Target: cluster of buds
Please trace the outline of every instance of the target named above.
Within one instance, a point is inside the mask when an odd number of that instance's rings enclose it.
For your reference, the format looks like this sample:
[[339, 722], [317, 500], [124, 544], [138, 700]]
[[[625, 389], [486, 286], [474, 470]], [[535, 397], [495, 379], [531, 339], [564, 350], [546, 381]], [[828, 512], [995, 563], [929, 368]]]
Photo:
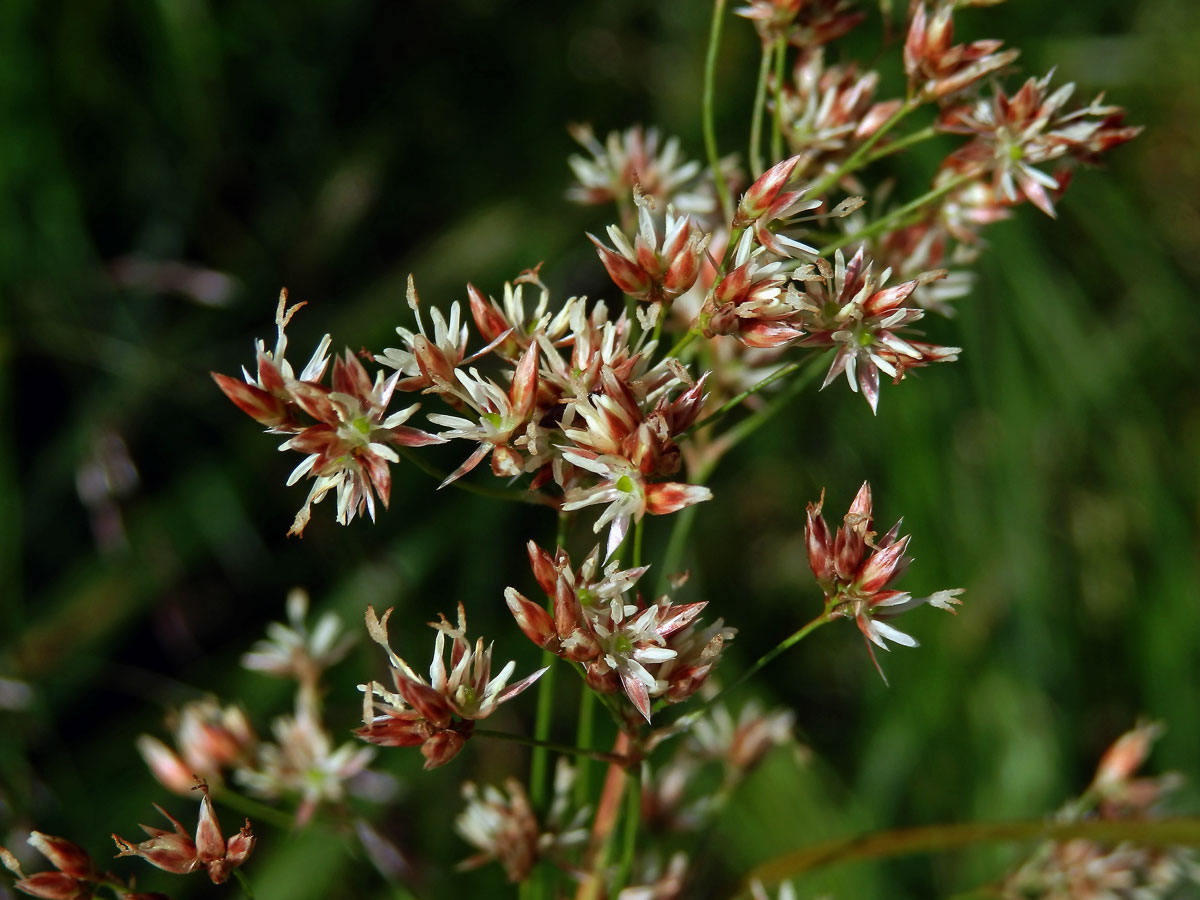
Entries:
[[[391, 649], [387, 626], [391, 608], [380, 618], [369, 605], [365, 616], [370, 637], [384, 648], [390, 661], [394, 691], [375, 681], [358, 686], [364, 694], [363, 726], [354, 732], [363, 740], [383, 746], [420, 746], [427, 770], [446, 764], [459, 753], [474, 730], [474, 722], [490, 716], [498, 706], [525, 690], [545, 672], [543, 668], [511, 685], [507, 684], [517, 664], [510, 661], [493, 677], [492, 672], [492, 648], [479, 639], [473, 649], [467, 639], [464, 607], [459, 603], [457, 625], [451, 625], [443, 615], [438, 623], [428, 623], [438, 632], [428, 682], [419, 675]], [[446, 638], [451, 642], [449, 671], [444, 657]]]
[[638, 210], [638, 232], [632, 244], [618, 226], [609, 226], [606, 231], [616, 250], [610, 249], [592, 235], [588, 235], [613, 282], [627, 295], [652, 303], [670, 302], [690, 289], [699, 275], [706, 248], [712, 237], [694, 225], [690, 216], [676, 217], [672, 207], [667, 206], [664, 233], [660, 238], [653, 210], [653, 201], [635, 185], [634, 200]]
[[869, 484], [864, 481], [836, 533], [832, 532], [821, 513], [824, 498], [807, 508], [806, 541], [809, 564], [824, 595], [826, 614], [832, 618], [853, 618], [863, 635], [872, 661], [883, 678], [883, 674], [872, 645], [888, 650], [887, 641], [911, 647], [917, 646], [917, 640], [884, 621], [913, 608], [926, 604], [952, 612], [963, 589], [942, 590], [927, 597], [914, 598], [908, 593], [890, 587], [908, 567], [912, 559], [905, 555], [910, 536], [899, 537], [900, 521], [879, 538], [873, 529], [872, 498]]
[[[649, 363], [655, 346], [644, 334], [634, 341], [630, 321], [623, 312], [613, 319], [602, 302], [587, 308], [583, 298], [571, 298], [557, 315], [545, 312], [547, 293], [534, 271], [506, 290], [503, 304], [485, 300], [475, 288], [468, 289], [473, 323], [487, 344], [472, 356], [466, 356], [467, 329], [454, 305], [448, 318], [435, 313], [430, 336], [418, 312], [418, 331], [398, 330], [406, 346], [383, 351], [378, 361], [396, 370], [387, 378], [381, 370], [372, 378], [358, 359], [349, 354], [333, 363], [333, 390], [319, 384], [326, 362], [321, 348], [298, 379], [282, 359], [285, 326], [296, 308], [279, 307], [279, 344], [273, 354], [259, 346], [259, 381], [214, 375], [227, 396], [273, 432], [295, 432], [283, 446], [309, 454], [292, 475], [292, 482], [306, 474], [317, 478], [291, 532], [300, 533], [309, 519], [310, 507], [334, 486], [338, 489], [338, 521], [345, 523], [364, 507], [374, 516], [374, 496], [386, 502], [390, 485], [389, 463], [399, 461], [393, 446], [411, 447], [462, 439], [477, 444], [466, 460], [443, 481], [443, 487], [468, 473], [490, 454], [493, 474], [507, 478], [527, 474], [534, 499], [569, 510], [595, 505], [605, 506], [595, 531], [610, 525], [610, 552], [623, 538], [628, 526], [646, 514], [664, 515], [709, 498], [708, 489], [667, 479], [681, 468], [676, 438], [694, 423], [704, 402], [703, 387], [675, 359]], [[389, 414], [387, 408], [396, 390], [419, 390], [439, 396], [456, 414], [434, 413], [428, 420], [446, 429], [435, 435], [402, 425], [418, 406]], [[542, 289], [542, 298], [531, 318], [526, 316], [520, 290], [530, 284]], [[468, 364], [486, 358], [502, 367], [500, 383]], [[305, 411], [319, 423], [302, 427], [297, 420]], [[419, 311], [417, 294], [410, 281], [409, 305]]]
[[214, 884], [224, 883], [236, 868], [242, 865], [254, 849], [255, 841], [248, 818], [238, 833], [227, 839], [223, 836], [206, 784], [201, 780], [196, 787], [202, 794], [200, 814], [194, 838], [177, 819], [161, 807], [156, 807], [171, 822], [172, 830], [144, 825], [140, 826], [150, 836], [147, 840], [134, 844], [114, 834], [113, 839], [118, 849], [118, 856], [139, 856], [156, 867], [174, 874], [186, 874], [203, 870]]
[[666, 595], [647, 605], [639, 593], [629, 598], [646, 567], [619, 570], [617, 561], [601, 569], [598, 546], [576, 571], [562, 549], [552, 555], [531, 541], [527, 548], [536, 581], [552, 603], [552, 613], [511, 587], [506, 589], [505, 598], [520, 628], [534, 643], [560, 657], [583, 664], [589, 686], [605, 695], [621, 691], [639, 715], [650, 722], [652, 698], [660, 698], [672, 703], [688, 698], [703, 684], [719, 658], [724, 643], [735, 634], [720, 621], [702, 630], [692, 624], [706, 603], [672, 605]]
[[220, 784], [225, 770], [250, 765], [258, 744], [258, 739], [243, 709], [235, 704], [223, 707], [212, 697], [188, 703], [168, 717], [168, 725], [173, 724], [174, 747], [151, 735], [141, 735], [137, 742], [137, 748], [157, 780], [174, 793], [187, 794], [194, 789], [196, 776], [210, 783]]

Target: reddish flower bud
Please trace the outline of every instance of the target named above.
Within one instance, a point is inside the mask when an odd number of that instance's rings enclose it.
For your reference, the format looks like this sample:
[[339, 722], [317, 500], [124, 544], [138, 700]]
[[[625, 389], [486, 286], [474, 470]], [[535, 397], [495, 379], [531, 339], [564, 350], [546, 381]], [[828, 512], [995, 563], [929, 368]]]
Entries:
[[734, 222], [734, 227], [743, 227], [766, 213], [790, 179], [801, 158], [800, 156], [794, 156], [777, 164], [766, 171], [749, 187], [740, 200]]

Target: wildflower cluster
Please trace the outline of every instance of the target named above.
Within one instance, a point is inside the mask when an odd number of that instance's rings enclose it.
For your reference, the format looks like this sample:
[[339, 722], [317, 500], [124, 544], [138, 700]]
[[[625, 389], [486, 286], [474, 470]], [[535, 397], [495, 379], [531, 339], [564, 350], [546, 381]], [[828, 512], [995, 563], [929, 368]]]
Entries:
[[853, 618], [865, 638], [872, 661], [883, 676], [871, 644], [886, 650], [888, 640], [906, 646], [917, 646], [916, 639], [888, 624], [885, 620], [925, 604], [952, 612], [963, 589], [942, 590], [924, 598], [914, 598], [907, 592], [892, 589], [890, 585], [908, 568], [911, 558], [905, 555], [910, 536], [899, 537], [900, 520], [880, 538], [873, 529], [871, 486], [864, 481], [836, 533], [832, 532], [821, 513], [824, 499], [807, 507], [806, 538], [809, 564], [825, 596], [826, 613], [832, 618]]
[[665, 595], [649, 604], [638, 594], [628, 596], [647, 567], [618, 571], [615, 560], [600, 571], [599, 548], [594, 549], [576, 573], [562, 549], [553, 556], [530, 541], [528, 550], [534, 574], [550, 601], [551, 613], [510, 586], [504, 595], [519, 626], [533, 642], [562, 658], [582, 664], [588, 686], [604, 695], [620, 691], [647, 722], [651, 721], [651, 699], [660, 698], [673, 703], [687, 699], [702, 685], [719, 658], [724, 642], [732, 638], [736, 629], [727, 628], [720, 618], [709, 628], [699, 629], [692, 624], [706, 603], [673, 605]]
[[[485, 648], [481, 637], [473, 649], [466, 637], [466, 623], [463, 605], [459, 604], [457, 625], [451, 625], [443, 616], [439, 623], [429, 623], [438, 632], [428, 682], [391, 650], [387, 628], [391, 608], [380, 618], [369, 605], [365, 616], [370, 637], [384, 648], [391, 663], [394, 691], [375, 681], [359, 686], [364, 693], [363, 726], [355, 732], [367, 742], [388, 746], [419, 746], [429, 769], [444, 765], [456, 756], [470, 736], [474, 722], [490, 716], [500, 704], [518, 695], [544, 674], [544, 668], [515, 683], [507, 684], [516, 664], [510, 661], [493, 677], [490, 646]], [[446, 666], [444, 653], [447, 636], [451, 642], [449, 671]]]
[[241, 661], [245, 668], [298, 682], [293, 713], [277, 716], [270, 725], [275, 741], [260, 739], [243, 709], [236, 705], [222, 706], [216, 698], [207, 697], [188, 703], [167, 718], [173, 732], [173, 746], [151, 735], [141, 735], [137, 748], [161, 785], [177, 793], [188, 794], [198, 777], [217, 788], [225, 787], [228, 773], [234, 784], [266, 799], [288, 798], [296, 801], [296, 823], [307, 824], [321, 803], [341, 803], [351, 782], [366, 771], [375, 751], [348, 740], [336, 746], [323, 718], [320, 681], [326, 669], [339, 661], [354, 643], [333, 612], [325, 612], [311, 628], [308, 623], [309, 595], [298, 588], [287, 596], [287, 623], [275, 622], [268, 625], [267, 638], [256, 643]]
[[[518, 626], [543, 653], [543, 666], [514, 682], [515, 661], [493, 670], [493, 644], [468, 639], [463, 602], [453, 623], [440, 615], [427, 678], [393, 650], [388, 627], [394, 612], [366, 608], [366, 631], [388, 656], [389, 679], [364, 682], [361, 739], [377, 746], [419, 747], [427, 769], [450, 763], [498, 706], [540, 683], [531, 786], [509, 778], [502, 789], [467, 784], [458, 830], [477, 851], [463, 866], [499, 861], [511, 882], [539, 879], [550, 863], [580, 880], [579, 897], [668, 898], [684, 896], [691, 863], [684, 853], [639, 852], [635, 832], [701, 827], [772, 747], [791, 742], [793, 714], [746, 705], [738, 719], [712, 703], [716, 668], [736, 630], [721, 617], [705, 627], [697, 619], [709, 602], [642, 593], [644, 516], [670, 516], [714, 498], [705, 479], [728, 449], [758, 428], [778, 404], [769, 391], [824, 369], [824, 388], [841, 377], [877, 411], [883, 375], [898, 384], [914, 369], [956, 360], [963, 349], [930, 342], [914, 326], [970, 290], [968, 266], [983, 247], [982, 230], [1027, 200], [1050, 215], [1075, 163], [1089, 163], [1138, 132], [1101, 101], [1070, 109], [1071, 86], [1051, 90], [1048, 75], [1007, 96], [997, 80], [1019, 57], [996, 40], [954, 43], [955, 2], [911, 3], [902, 53], [904, 96], [881, 95], [878, 72], [829, 62], [832, 44], [867, 18], [847, 0], [754, 0], [735, 12], [754, 23], [764, 54], [745, 166], [710, 147], [706, 165], [688, 159], [679, 141], [638, 125], [599, 140], [589, 125], [571, 128], [586, 154], [570, 157], [576, 203], [614, 205], [602, 236], [587, 235], [618, 297], [552, 299], [538, 265], [505, 284], [498, 299], [470, 284], [447, 306], [426, 308], [410, 276], [406, 297], [413, 321], [397, 328], [398, 346], [330, 358], [327, 335], [298, 374], [285, 358], [287, 326], [297, 308], [280, 299], [275, 349], [258, 342], [254, 374], [212, 375], [227, 397], [303, 457], [288, 480], [313, 482], [290, 533], [303, 533], [315, 504], [334, 490], [340, 524], [389, 503], [393, 465], [423, 446], [461, 443], [443, 489], [489, 467], [503, 494], [559, 513], [559, 547], [525, 543], [539, 599], [511, 585], [502, 594]], [[247, 665], [301, 681], [296, 718], [279, 720], [273, 750], [259, 745], [239, 712], [210, 702], [179, 717], [180, 755], [146, 741], [162, 779], [180, 784], [187, 767], [215, 780], [225, 768], [258, 793], [302, 790], [304, 809], [339, 798], [344, 780], [365, 767], [369, 756], [332, 747], [319, 725], [315, 678], [343, 647], [330, 626], [305, 629], [300, 615], [247, 656]], [[893, 586], [911, 562], [898, 524], [881, 536], [874, 530], [871, 489], [865, 482], [836, 532], [822, 516], [823, 500], [808, 506], [805, 527], [808, 561], [825, 600], [822, 615], [763, 656], [752, 673], [821, 623], [853, 617], [877, 666], [873, 647], [918, 643], [887, 620], [921, 604], [956, 611], [959, 588], [917, 598]], [[544, 797], [553, 672], [571, 667], [581, 678], [580, 736], [591, 735], [590, 699], [597, 696], [617, 729], [611, 754], [583, 742], [571, 751], [610, 765], [586, 833], [587, 782], [560, 773], [550, 803]], [[880, 160], [922, 141], [944, 141], [948, 148], [922, 193], [877, 177]], [[602, 539], [577, 566], [565, 546], [576, 513]], [[719, 796], [695, 797], [691, 775], [710, 763], [723, 767]], [[627, 841], [620, 866], [607, 862], [624, 795]], [[420, 404], [393, 403], [396, 394], [419, 394], [435, 405], [421, 430], [412, 423]], [[689, 735], [668, 764], [654, 766], [653, 752], [681, 731]], [[660, 567], [681, 588], [673, 549]], [[322, 772], [306, 794], [293, 773]], [[924, 108], [933, 125], [914, 129], [912, 114]], [[694, 711], [674, 716], [665, 707], [691, 700]]]

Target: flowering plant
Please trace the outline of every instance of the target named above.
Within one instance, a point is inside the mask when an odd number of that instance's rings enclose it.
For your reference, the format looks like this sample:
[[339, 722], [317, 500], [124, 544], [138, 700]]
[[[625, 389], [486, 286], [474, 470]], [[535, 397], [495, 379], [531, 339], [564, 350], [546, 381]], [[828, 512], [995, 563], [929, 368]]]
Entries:
[[[964, 349], [929, 341], [916, 325], [967, 295], [985, 229], [1027, 202], [1051, 217], [1075, 170], [1139, 133], [1102, 99], [1071, 107], [1072, 88], [1033, 77], [1010, 96], [1000, 82], [1019, 55], [991, 39], [954, 44], [953, 19], [962, 3], [910, 4], [900, 61], [907, 81], [901, 96], [883, 94], [879, 73], [825, 62], [868, 15], [843, 0], [755, 0], [733, 12], [754, 26], [763, 52], [745, 161], [719, 153], [711, 101], [725, 3], [715, 7], [704, 95], [705, 163], [687, 159], [680, 141], [636, 125], [599, 141], [591, 127], [577, 126], [571, 200], [606, 207], [605, 239], [587, 234], [609, 282], [604, 299], [555, 298], [540, 264], [517, 275], [493, 297], [469, 283], [449, 305], [427, 307], [410, 275], [406, 297], [413, 321], [396, 328], [399, 346], [337, 355], [327, 334], [302, 367], [288, 360], [288, 330], [299, 307], [280, 292], [273, 349], [262, 340], [240, 377], [213, 372], [218, 389], [299, 458], [287, 482], [309, 484], [289, 533], [301, 537], [324, 507], [340, 525], [386, 519], [396, 470], [435, 472], [439, 489], [459, 488], [531, 504], [542, 516], [537, 535], [522, 535], [531, 577], [497, 588], [520, 631], [542, 652], [538, 668], [492, 667], [493, 644], [467, 638], [468, 600], [453, 598], [454, 623], [440, 611], [427, 678], [393, 650], [392, 615], [364, 603], [366, 634], [385, 652], [388, 673], [361, 681], [361, 741], [384, 748], [419, 747], [425, 769], [462, 765], [468, 744], [505, 739], [531, 748], [529, 780], [508, 777], [502, 790], [466, 782], [458, 831], [475, 849], [465, 868], [497, 860], [525, 897], [664, 898], [706, 895], [700, 854], [672, 851], [671, 830], [702, 833], [774, 748], [795, 745], [795, 711], [724, 706], [730, 692], [821, 626], [852, 618], [881, 677], [875, 648], [918, 643], [889, 620], [926, 605], [955, 614], [961, 588], [916, 597], [898, 585], [910, 563], [908, 535], [874, 529], [872, 487], [864, 481], [836, 530], [823, 517], [824, 493], [796, 520], [814, 579], [812, 617], [786, 623], [787, 636], [739, 671], [726, 661], [742, 609], [692, 589], [681, 561], [693, 520], [723, 503], [708, 482], [721, 462], [811, 385], [860, 394], [872, 413], [919, 368], [956, 361]], [[138, 745], [159, 782], [174, 791], [203, 790], [201, 818], [194, 840], [177, 820], [138, 845], [116, 837], [118, 850], [179, 875], [204, 869], [217, 884], [241, 873], [256, 843], [249, 825], [228, 840], [221, 836], [209, 791], [295, 799], [294, 824], [306, 828], [371, 774], [376, 748], [334, 741], [326, 723], [324, 674], [347, 649], [336, 620], [307, 625], [307, 600], [296, 594], [287, 615], [244, 659], [246, 667], [298, 683], [294, 714], [275, 720], [275, 742], [261, 741], [241, 708], [204, 700], [178, 712], [174, 747], [149, 735]], [[1167, 890], [1192, 873], [1182, 854], [1106, 853], [1092, 832], [1045, 829], [1024, 836], [1075, 837], [1087, 845], [1057, 842], [1000, 884], [1001, 896], [1048, 896], [1100, 859], [1113, 885], [1136, 876]], [[17, 889], [38, 896], [135, 895], [131, 884], [101, 873], [71, 844], [37, 833], [35, 845], [60, 871], [27, 879], [13, 860]], [[1131, 788], [1133, 768], [1109, 762], [1092, 791], [1105, 822], [1146, 816], [1167, 785]], [[946, 149], [927, 185], [893, 189], [879, 172], [885, 161], [925, 142]], [[553, 691], [572, 671], [577, 675], [577, 743], [555, 744]], [[530, 735], [480, 726], [508, 703], [538, 695]], [[451, 472], [438, 471], [421, 450], [464, 441]], [[651, 516], [668, 522], [672, 532], [660, 556], [644, 554]], [[380, 867], [387, 841], [360, 819], [358, 838]], [[704, 767], [720, 769], [718, 791], [696, 797], [690, 781]], [[587, 780], [588, 761], [607, 765], [602, 785]], [[755, 870], [762, 879], [794, 874], [785, 865]], [[598, 743], [597, 719], [612, 730], [611, 744]], [[1152, 727], [1142, 726], [1130, 739], [1148, 746]], [[759, 880], [745, 881], [750, 896], [766, 896]], [[405, 864], [390, 870], [407, 892]]]

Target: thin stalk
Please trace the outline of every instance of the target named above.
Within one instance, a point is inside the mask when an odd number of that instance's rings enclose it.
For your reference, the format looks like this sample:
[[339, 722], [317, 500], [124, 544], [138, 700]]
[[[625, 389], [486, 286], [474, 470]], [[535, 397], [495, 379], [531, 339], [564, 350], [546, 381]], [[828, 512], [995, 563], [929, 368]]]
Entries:
[[[805, 362], [795, 362], [786, 365], [766, 376], [744, 391], [727, 401], [715, 411], [683, 432], [681, 436], [688, 436], [707, 426], [714, 424], [754, 394], [805, 367]], [[809, 369], [797, 380], [799, 387], [789, 386], [787, 396], [806, 386], [820, 369], [825, 355], [817, 357], [809, 363]]]
[[706, 52], [702, 104], [702, 124], [707, 157], [713, 173], [714, 184], [726, 219], [731, 220], [733, 216], [733, 205], [728, 185], [721, 170], [715, 128], [715, 74], [726, 0], [715, 0], [713, 8], [708, 46]]
[[[512, 490], [486, 487], [457, 479], [449, 486], [488, 498], [538, 505], [554, 506], [555, 500], [532, 491]], [[401, 457], [410, 462], [421, 471], [437, 480], [440, 484], [448, 475], [430, 464], [410, 448], [395, 447]]]
[[938, 132], [932, 125], [901, 137], [872, 153], [862, 161], [866, 165], [893, 154], [908, 147], [937, 136]]
[[844, 235], [821, 248], [820, 255], [826, 256], [846, 245], [869, 239], [889, 229], [918, 210], [923, 206], [934, 201], [967, 182], [973, 180], [974, 176], [964, 174], [951, 179], [944, 184], [931, 190], [887, 214], [854, 234]]
[[247, 900], [255, 900], [255, 896], [252, 888], [247, 878], [240, 868], [233, 868], [233, 873], [242, 888]]
[[664, 325], [669, 313], [670, 303], [664, 300], [657, 317], [652, 335], [652, 340], [656, 347], [660, 339]]
[[638, 520], [634, 526], [633, 542], [632, 559], [631, 566], [635, 568], [641, 566], [642, 555], [644, 524], [644, 518]]
[[762, 121], [765, 106], [767, 81], [776, 45], [764, 43], [762, 47], [762, 53], [753, 106], [748, 157], [751, 168], [751, 176], [755, 179], [765, 171], [761, 156]]
[[[590, 747], [594, 745], [594, 732], [596, 693], [583, 682], [578, 715], [576, 745], [582, 747]], [[590, 759], [583, 757], [578, 761], [573, 788], [576, 806], [584, 806], [590, 799], [590, 784], [592, 769]]]
[[727, 452], [772, 419], [799, 393], [810, 385], [824, 368], [833, 351], [829, 351], [810, 360], [799, 376], [790, 383], [766, 405], [728, 430], [720, 439], [722, 453]]
[[672, 348], [667, 352], [666, 357], [678, 358], [682, 351], [698, 337], [701, 335], [701, 331], [694, 327], [680, 338]]
[[[226, 787], [214, 791], [214, 800], [224, 806], [228, 806], [244, 816], [267, 823], [283, 830], [292, 830], [296, 824], [293, 816], [283, 811], [238, 793]], [[310, 822], [308, 828], [315, 823]]]
[[693, 716], [710, 706], [745, 682], [773, 660], [817, 629], [831, 621], [830, 611], [824, 611], [778, 644], [761, 657], [735, 681], [723, 688], [709, 700], [704, 701], [697, 707], [689, 711], [688, 715]]
[[[694, 505], [685, 508], [673, 515], [673, 523], [667, 546], [659, 570], [659, 578], [656, 590], [656, 596], [666, 592], [670, 575], [677, 571], [689, 536], [691, 527], [698, 507]], [[690, 474], [689, 483], [695, 485], [704, 485], [716, 463], [710, 465], [699, 467], [696, 472]]]
[[636, 847], [641, 814], [641, 790], [640, 767], [634, 767], [627, 774], [625, 789], [625, 804], [620, 863], [610, 890], [611, 896], [617, 896], [629, 879]]
[[790, 852], [758, 865], [748, 874], [746, 882], [755, 879], [771, 883], [793, 878], [815, 869], [835, 864], [921, 853], [942, 852], [982, 844], [1051, 840], [1062, 841], [1079, 839], [1111, 845], [1127, 842], [1142, 845], [1200, 847], [1200, 818], [1173, 818], [1149, 821], [1093, 820], [1078, 822], [1056, 822], [1043, 820], [1003, 823], [971, 823], [912, 827], [830, 840]]
[[627, 766], [632, 762], [630, 758], [618, 753], [612, 753], [576, 746], [547, 741], [541, 741], [521, 735], [489, 729], [477, 729], [473, 731], [473, 736], [505, 740], [533, 747], [541, 747], [556, 753], [584, 757], [618, 766]]
[[808, 188], [808, 197], [819, 197], [840, 181], [846, 175], [865, 165], [871, 151], [878, 142], [896, 125], [920, 105], [916, 100], [908, 100], [851, 154], [844, 163], [833, 172], [820, 179]]
[[[542, 666], [549, 668], [538, 682], [534, 740], [545, 742], [549, 738], [553, 708], [553, 698], [557, 666], [557, 656], [545, 649], [542, 654]], [[548, 763], [548, 755], [545, 748], [539, 746], [532, 749], [530, 779], [531, 783], [530, 798], [534, 808], [540, 811], [544, 808], [546, 794]], [[567, 525], [567, 514], [560, 511], [557, 517], [556, 538], [558, 547], [562, 547], [565, 542], [565, 533]], [[553, 614], [553, 601], [548, 599], [547, 607]]]
[[[538, 684], [534, 739], [539, 742], [545, 742], [549, 738], [553, 709], [554, 690], [557, 668], [557, 657], [548, 650], [542, 650], [541, 665], [547, 669]], [[531, 755], [530, 772], [530, 798], [535, 810], [542, 811], [545, 805], [548, 764], [548, 754], [545, 746], [535, 746]]]
[[775, 73], [774, 96], [775, 105], [773, 117], [772, 134], [772, 161], [778, 161], [783, 158], [782, 107], [782, 95], [786, 56], [786, 39], [782, 35], [775, 40]]

